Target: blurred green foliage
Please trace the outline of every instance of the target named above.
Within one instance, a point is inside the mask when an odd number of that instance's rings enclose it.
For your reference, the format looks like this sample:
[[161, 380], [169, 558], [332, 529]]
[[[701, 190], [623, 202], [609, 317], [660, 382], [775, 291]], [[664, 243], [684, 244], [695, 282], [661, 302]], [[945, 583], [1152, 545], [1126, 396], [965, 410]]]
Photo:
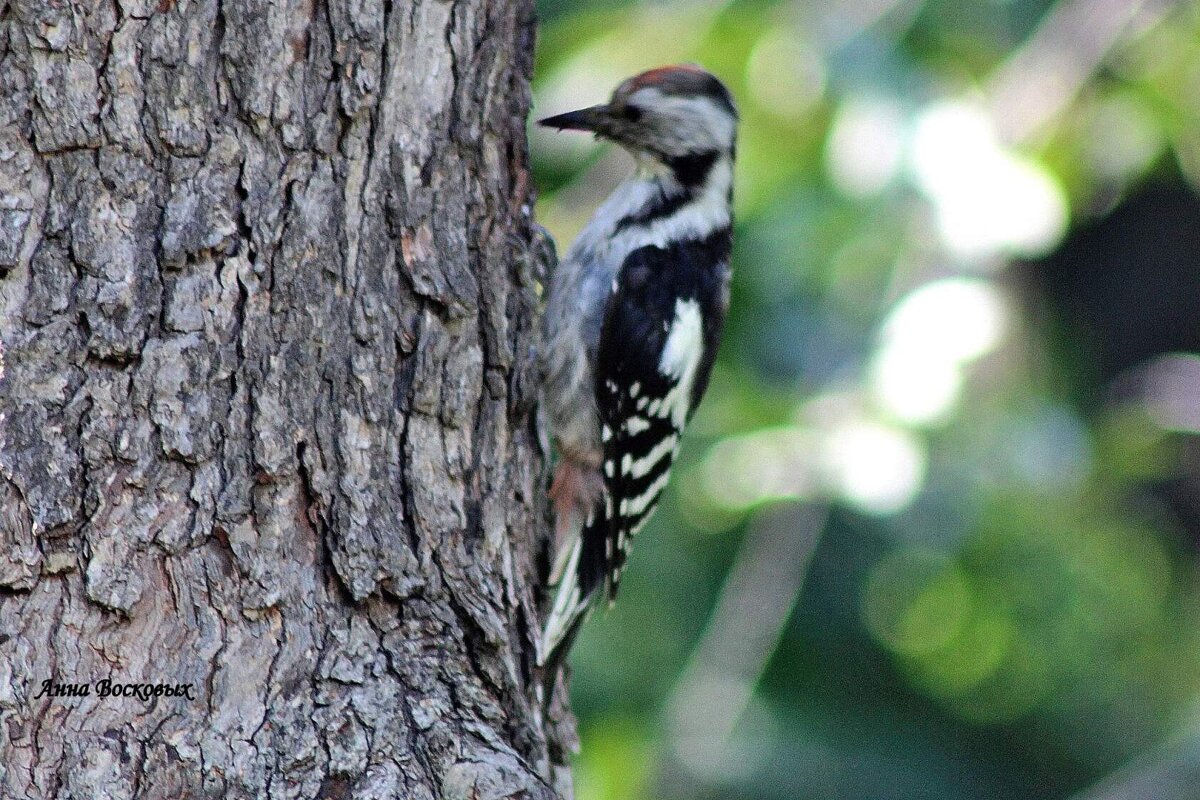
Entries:
[[[535, 117], [599, 102], [625, 76], [665, 63], [696, 60], [727, 81], [741, 105], [732, 314], [709, 395], [694, 420], [664, 505], [639, 539], [614, 610], [594, 616], [573, 651], [573, 695], [583, 738], [575, 776], [581, 800], [669, 797], [776, 798], [1066, 798], [1200, 722], [1200, 589], [1196, 568], [1197, 525], [1160, 489], [1173, 481], [1199, 501], [1200, 360], [1176, 345], [1110, 376], [1097, 353], [1105, 331], [1074, 326], [1037, 279], [1079, 231], [1095, 227], [1148, 185], [1200, 185], [1200, 12], [1192, 5], [1021, 0], [897, 2], [543, 3], [535, 88]], [[542, 220], [564, 249], [601, 199], [630, 168], [621, 155], [584, 137], [530, 128]], [[1149, 390], [1116, 390], [1142, 374], [1167, 375], [1165, 400]], [[745, 622], [721, 628], [722, 602], [741, 609]], [[731, 569], [751, 576], [748, 586], [725, 580]]]

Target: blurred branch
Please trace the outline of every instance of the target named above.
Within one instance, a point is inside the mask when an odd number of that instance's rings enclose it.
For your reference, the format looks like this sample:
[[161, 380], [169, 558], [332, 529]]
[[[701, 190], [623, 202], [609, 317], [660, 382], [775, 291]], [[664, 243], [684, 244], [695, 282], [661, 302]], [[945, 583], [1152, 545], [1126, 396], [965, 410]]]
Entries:
[[1105, 55], [1119, 42], [1135, 22], [1142, 28], [1152, 25], [1175, 5], [1175, 0], [1064, 0], [1049, 12], [1038, 29], [993, 75], [986, 89], [993, 117], [1004, 140], [1013, 143], [1030, 140], [1065, 109], [1101, 64]]
[[670, 771], [682, 767], [692, 773], [721, 768], [733, 730], [749, 704], [756, 685], [777, 644], [800, 595], [811, 558], [818, 543], [829, 512], [823, 504], [780, 506], [763, 511], [749, 528], [705, 632], [668, 701], [668, 715], [672, 748]]
[[1200, 786], [1200, 723], [1190, 727], [1183, 736], [1164, 745], [1149, 755], [1118, 771], [1097, 785], [1076, 796], [1071, 800], [1195, 800]]
[[856, 0], [852, 2], [842, 2], [833, 4], [810, 2], [803, 3], [806, 12], [813, 14], [817, 22], [813, 27], [820, 32], [826, 55], [843, 47], [890, 15], [896, 14], [906, 21], [902, 28], [919, 12], [923, 5], [923, 0]]

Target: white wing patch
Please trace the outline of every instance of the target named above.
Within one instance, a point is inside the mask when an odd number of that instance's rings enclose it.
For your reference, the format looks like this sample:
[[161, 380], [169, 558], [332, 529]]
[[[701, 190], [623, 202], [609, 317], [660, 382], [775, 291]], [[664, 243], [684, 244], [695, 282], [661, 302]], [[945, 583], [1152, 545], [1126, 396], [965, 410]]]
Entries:
[[670, 416], [677, 431], [683, 429], [690, 407], [693, 385], [703, 352], [703, 326], [699, 303], [693, 298], [676, 300], [675, 315], [659, 362], [659, 372], [674, 379], [675, 385], [663, 399], [660, 416]]

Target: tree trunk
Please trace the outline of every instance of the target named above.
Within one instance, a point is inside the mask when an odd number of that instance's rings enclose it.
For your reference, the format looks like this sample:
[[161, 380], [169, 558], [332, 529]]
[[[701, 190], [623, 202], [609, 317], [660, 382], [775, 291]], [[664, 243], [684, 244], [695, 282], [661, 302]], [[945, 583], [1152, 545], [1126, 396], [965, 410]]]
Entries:
[[524, 127], [533, 44], [532, 5], [485, 0], [380, 4], [335, 0], [0, 0], [0, 330], [4, 360], [0, 402], [0, 797], [143, 798], [548, 798], [569, 793], [560, 748], [571, 732], [546, 727], [534, 697], [533, 646], [544, 521], [530, 354], [537, 280], [545, 267], [532, 232]]

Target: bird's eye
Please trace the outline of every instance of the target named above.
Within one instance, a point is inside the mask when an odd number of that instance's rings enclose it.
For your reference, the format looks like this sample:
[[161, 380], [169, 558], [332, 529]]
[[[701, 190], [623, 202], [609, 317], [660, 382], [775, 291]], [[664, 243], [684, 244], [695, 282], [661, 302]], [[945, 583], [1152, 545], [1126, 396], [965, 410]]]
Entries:
[[636, 106], [627, 104], [623, 109], [623, 115], [625, 119], [632, 122], [636, 122], [642, 117], [642, 110]]

